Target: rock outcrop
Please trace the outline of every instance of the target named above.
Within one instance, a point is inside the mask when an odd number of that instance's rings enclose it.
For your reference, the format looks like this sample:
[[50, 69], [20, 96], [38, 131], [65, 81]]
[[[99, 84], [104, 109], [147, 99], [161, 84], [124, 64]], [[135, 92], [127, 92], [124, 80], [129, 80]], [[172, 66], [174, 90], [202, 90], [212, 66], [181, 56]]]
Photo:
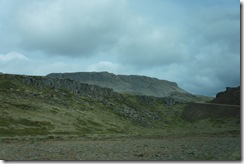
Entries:
[[[106, 101], [105, 97], [116, 97], [120, 99], [123, 95], [119, 93], [115, 92], [110, 88], [106, 88], [94, 85], [82, 83], [78, 81], [69, 79], [51, 78], [40, 76], [32, 76], [20, 75], [8, 74], [4, 74], [0, 76], [0, 78], [3, 78], [12, 81], [17, 81], [23, 84], [36, 87], [43, 89], [48, 88], [55, 90], [63, 90], [70, 91], [70, 92], [82, 95], [88, 95], [94, 97], [100, 97], [104, 103]], [[183, 103], [184, 101], [169, 97], [158, 97], [142, 95], [133, 95], [136, 97], [142, 102], [146, 104], [152, 104], [158, 101], [165, 104], [170, 105], [178, 104], [179, 103]]]
[[112, 96], [115, 94], [112, 89], [108, 88], [104, 88], [94, 85], [92, 85], [81, 83], [80, 82], [68, 79], [57, 79], [44, 77], [38, 76], [27, 76], [15, 75], [5, 74], [4, 73], [3, 78], [11, 80], [11, 79], [16, 80], [24, 84], [25, 84], [41, 88], [43, 88], [47, 87], [53, 89], [62, 89], [67, 90], [74, 93], [81, 94], [96, 96]]
[[51, 77], [65, 79], [70, 79], [79, 81], [83, 83], [92, 84], [97, 85], [103, 87], [110, 88], [117, 92], [122, 93], [127, 93], [134, 94], [151, 96], [160, 97], [164, 97], [169, 96], [173, 93], [178, 92], [185, 93], [189, 93], [178, 87], [176, 83], [164, 80], [161, 80], [144, 76], [132, 75], [116, 75], [111, 73], [105, 72], [78, 72], [76, 73], [54, 73], [47, 75], [47, 77]]
[[236, 87], [226, 87], [226, 91], [217, 93], [216, 97], [213, 101], [212, 99], [212, 103], [224, 104], [239, 105], [240, 105], [240, 86]]
[[126, 93], [136, 95], [140, 95], [158, 97], [168, 97], [164, 100], [169, 104], [173, 104], [177, 101], [184, 102], [199, 102], [203, 100], [201, 98], [191, 94], [184, 90], [178, 87], [177, 83], [165, 80], [161, 80], [154, 78], [144, 76], [132, 75], [116, 75], [111, 73], [105, 72], [77, 72], [75, 73], [52, 73], [46, 76], [49, 77], [63, 79], [70, 79], [78, 81], [84, 83], [96, 85], [103, 87], [110, 88], [119, 93]]
[[181, 103], [183, 103], [183, 101], [173, 98], [169, 97], [156, 97], [150, 96], [138, 95], [136, 96], [140, 99], [139, 100], [146, 104], [153, 104], [157, 102], [164, 103], [168, 105], [173, 105]]

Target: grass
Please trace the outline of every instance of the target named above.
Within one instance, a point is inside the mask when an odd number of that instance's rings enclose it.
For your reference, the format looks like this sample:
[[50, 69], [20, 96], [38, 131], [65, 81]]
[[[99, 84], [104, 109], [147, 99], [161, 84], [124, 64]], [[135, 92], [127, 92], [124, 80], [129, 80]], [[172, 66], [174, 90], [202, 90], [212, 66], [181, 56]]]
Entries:
[[17, 89], [18, 87], [18, 85], [17, 85], [12, 82], [8, 80], [0, 80], [0, 89], [2, 90]]
[[[94, 98], [89, 96], [74, 94], [65, 90], [53, 90], [49, 88], [42, 88], [26, 85], [19, 83], [18, 78], [9, 80], [5, 79], [0, 76], [0, 137], [5, 136], [44, 135], [74, 135], [94, 137], [105, 136], [103, 137], [136, 136], [168, 136], [205, 134], [228, 133], [240, 131], [240, 118], [209, 118], [190, 122], [182, 117], [184, 111], [187, 104], [167, 105], [162, 101], [158, 99], [153, 100], [149, 103], [145, 102], [139, 97], [126, 94], [112, 97], [104, 97]], [[135, 112], [128, 116], [131, 111]], [[125, 111], [129, 112], [126, 115]]]
[[0, 117], [0, 136], [18, 136], [31, 135], [45, 135], [49, 133], [49, 130], [53, 128], [53, 126], [50, 122], [44, 121], [34, 121], [26, 119], [14, 119], [10, 117]]
[[50, 133], [47, 129], [43, 128], [33, 128], [17, 129], [8, 128], [10, 129], [0, 128], [0, 132], [2, 137], [8, 136], [12, 137], [13, 136], [29, 136], [29, 135], [33, 136], [42, 135], [46, 135]]

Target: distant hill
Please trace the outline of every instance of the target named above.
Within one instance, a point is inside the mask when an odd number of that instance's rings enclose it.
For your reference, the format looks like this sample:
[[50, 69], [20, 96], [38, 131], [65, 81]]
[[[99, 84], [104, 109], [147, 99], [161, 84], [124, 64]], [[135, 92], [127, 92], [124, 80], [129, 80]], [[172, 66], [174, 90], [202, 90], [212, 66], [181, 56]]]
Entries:
[[111, 73], [105, 72], [77, 72], [75, 73], [52, 73], [47, 75], [47, 77], [75, 80], [84, 83], [96, 85], [103, 87], [110, 88], [117, 92], [130, 94], [137, 95], [142, 95], [158, 97], [168, 97], [173, 98], [179, 101], [186, 102], [201, 102], [211, 100], [207, 97], [193, 95], [182, 89], [178, 87], [177, 83], [165, 80], [161, 80], [154, 78], [144, 76], [132, 75], [116, 75]]
[[212, 103], [227, 104], [236, 105], [240, 105], [240, 86], [236, 87], [226, 87], [226, 91], [221, 92], [217, 93], [216, 97], [213, 101], [212, 99]]
[[[232, 135], [232, 132], [240, 133], [240, 117], [235, 113], [226, 111], [226, 109], [219, 109], [211, 114], [217, 105], [213, 105], [207, 111], [203, 111], [204, 107], [195, 105], [187, 106], [191, 103], [171, 103], [176, 100], [166, 97], [157, 97], [141, 95], [132, 95], [113, 92], [112, 89], [100, 87], [95, 85], [85, 84], [74, 80], [51, 78], [40, 76], [31, 76], [7, 74], [0, 74], [0, 140], [5, 137], [23, 138], [30, 137], [47, 137], [51, 139], [58, 137], [68, 138], [73, 136], [78, 137], [104, 138], [108, 137], [113, 138], [117, 136], [125, 137], [130, 136], [162, 136], [172, 135], [180, 136], [198, 134], [219, 134], [223, 133]], [[224, 118], [226, 114], [229, 118]]]

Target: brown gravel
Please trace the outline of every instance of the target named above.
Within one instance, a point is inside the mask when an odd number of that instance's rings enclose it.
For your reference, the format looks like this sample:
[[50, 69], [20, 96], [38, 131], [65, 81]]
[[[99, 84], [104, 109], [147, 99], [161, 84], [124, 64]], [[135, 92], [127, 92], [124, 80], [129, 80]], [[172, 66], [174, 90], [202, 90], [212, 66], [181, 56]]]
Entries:
[[7, 160], [241, 160], [241, 145], [240, 137], [227, 136], [225, 137], [190, 137], [168, 138], [149, 139], [147, 138], [129, 138], [109, 140], [85, 140], [81, 138], [66, 140], [59, 140], [47, 139], [39, 141], [29, 140], [30, 141], [7, 140], [2, 140], [0, 144], [0, 159]]

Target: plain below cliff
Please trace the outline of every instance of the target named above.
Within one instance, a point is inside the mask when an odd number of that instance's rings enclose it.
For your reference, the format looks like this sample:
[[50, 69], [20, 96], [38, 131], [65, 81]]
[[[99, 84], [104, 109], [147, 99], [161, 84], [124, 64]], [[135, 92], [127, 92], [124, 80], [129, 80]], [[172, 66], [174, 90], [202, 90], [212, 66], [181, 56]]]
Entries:
[[47, 77], [63, 79], [69, 79], [78, 81], [84, 83], [91, 84], [113, 89], [115, 92], [124, 93], [135, 95], [141, 95], [159, 97], [169, 97], [174, 99], [180, 102], [202, 102], [211, 100], [211, 98], [206, 96], [193, 95], [177, 86], [177, 83], [168, 81], [166, 80], [162, 80], [145, 76], [133, 75], [116, 75], [112, 73], [104, 72], [76, 72], [74, 73], [52, 73], [47, 75]]

